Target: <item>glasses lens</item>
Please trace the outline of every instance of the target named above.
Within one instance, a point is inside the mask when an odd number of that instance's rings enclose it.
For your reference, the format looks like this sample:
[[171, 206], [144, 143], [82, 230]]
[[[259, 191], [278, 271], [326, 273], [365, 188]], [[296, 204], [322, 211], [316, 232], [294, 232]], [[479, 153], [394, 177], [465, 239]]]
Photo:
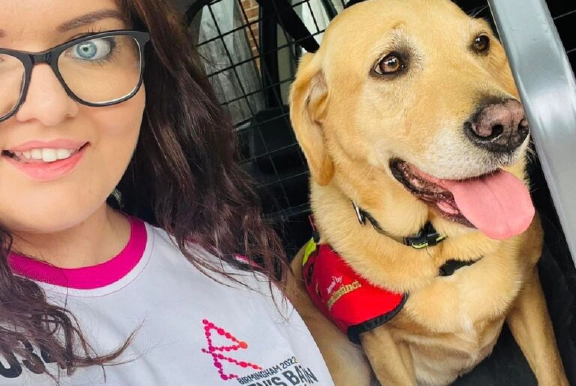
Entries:
[[23, 81], [25, 74], [25, 68], [23, 63], [15, 57], [10, 55], [0, 53], [0, 119], [1, 119], [11, 113], [17, 105], [21, 96]]
[[133, 37], [125, 35], [114, 35], [86, 40], [69, 48], [59, 56], [58, 66], [63, 79], [72, 92], [83, 101], [96, 104], [102, 104], [122, 99], [134, 93], [138, 86], [141, 74], [142, 64], [139, 43]]

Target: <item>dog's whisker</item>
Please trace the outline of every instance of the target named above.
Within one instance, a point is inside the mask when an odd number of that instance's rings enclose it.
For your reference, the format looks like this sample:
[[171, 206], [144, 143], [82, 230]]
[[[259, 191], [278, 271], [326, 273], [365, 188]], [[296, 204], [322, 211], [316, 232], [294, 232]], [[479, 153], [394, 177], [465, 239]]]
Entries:
[[487, 5], [479, 7], [473, 9], [468, 13], [470, 17], [477, 18], [478, 16], [478, 15], [485, 11], [488, 7]]

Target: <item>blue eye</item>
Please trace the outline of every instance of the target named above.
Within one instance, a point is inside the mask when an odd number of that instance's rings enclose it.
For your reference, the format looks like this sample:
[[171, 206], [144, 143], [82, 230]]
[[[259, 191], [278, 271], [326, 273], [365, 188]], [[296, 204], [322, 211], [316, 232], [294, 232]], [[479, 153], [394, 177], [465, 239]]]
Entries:
[[112, 39], [99, 38], [97, 39], [88, 40], [73, 46], [68, 50], [70, 50], [70, 54], [73, 58], [82, 60], [95, 61], [104, 60], [109, 57], [112, 52], [114, 48], [114, 40]]

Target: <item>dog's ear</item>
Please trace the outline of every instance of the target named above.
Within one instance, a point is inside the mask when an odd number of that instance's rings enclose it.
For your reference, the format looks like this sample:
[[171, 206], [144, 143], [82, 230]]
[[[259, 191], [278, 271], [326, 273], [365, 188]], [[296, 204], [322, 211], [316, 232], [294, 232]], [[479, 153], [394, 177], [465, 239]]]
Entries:
[[311, 174], [315, 181], [321, 185], [326, 185], [332, 180], [334, 173], [334, 165], [327, 149], [323, 129], [323, 122], [326, 114], [328, 97], [328, 90], [322, 70], [318, 54], [307, 53], [301, 58], [295, 80], [291, 86], [290, 97], [290, 117], [295, 134], [308, 162]]

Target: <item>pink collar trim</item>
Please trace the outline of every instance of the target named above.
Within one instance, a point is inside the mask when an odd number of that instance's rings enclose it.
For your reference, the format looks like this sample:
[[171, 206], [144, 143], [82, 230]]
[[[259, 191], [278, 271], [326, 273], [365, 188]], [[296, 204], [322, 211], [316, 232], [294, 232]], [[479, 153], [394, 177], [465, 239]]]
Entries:
[[34, 259], [16, 254], [10, 254], [9, 263], [12, 270], [15, 274], [37, 281], [68, 288], [77, 289], [94, 289], [104, 287], [114, 283], [126, 276], [138, 263], [142, 258], [147, 242], [147, 234], [144, 222], [130, 216], [131, 234], [129, 241], [125, 247], [118, 255], [103, 263], [93, 266], [69, 269], [56, 267]]

